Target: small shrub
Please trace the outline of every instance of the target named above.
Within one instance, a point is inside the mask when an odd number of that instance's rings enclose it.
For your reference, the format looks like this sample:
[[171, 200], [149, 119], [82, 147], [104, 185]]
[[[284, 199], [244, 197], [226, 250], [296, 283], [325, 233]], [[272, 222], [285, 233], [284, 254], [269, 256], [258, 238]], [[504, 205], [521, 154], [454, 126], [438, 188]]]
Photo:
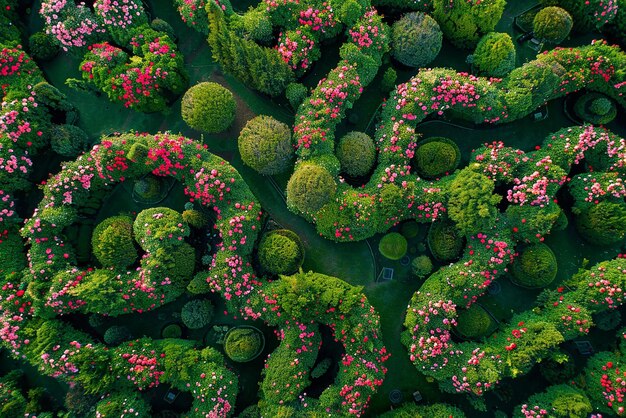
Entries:
[[533, 30], [536, 37], [550, 43], [557, 44], [563, 41], [569, 34], [573, 25], [573, 21], [571, 15], [565, 10], [559, 7], [553, 6], [549, 7], [546, 7], [540, 10], [535, 17], [533, 23]]
[[581, 236], [592, 244], [604, 246], [613, 244], [622, 240], [626, 234], [626, 205], [623, 203], [615, 203], [607, 201], [601, 201], [598, 204], [591, 206], [576, 217], [576, 227]]
[[420, 225], [415, 221], [414, 220], [410, 220], [405, 222], [401, 225], [401, 231], [400, 231], [403, 236], [408, 239], [415, 238], [418, 234], [420, 229]]
[[287, 204], [290, 209], [296, 209], [303, 213], [312, 213], [318, 210], [332, 198], [335, 194], [337, 186], [333, 177], [326, 169], [318, 165], [312, 164], [303, 164], [298, 166], [287, 184]]
[[340, 140], [336, 150], [336, 155], [341, 165], [343, 171], [348, 175], [356, 177], [368, 174], [374, 164], [376, 157], [376, 148], [371, 137], [364, 133], [354, 131], [346, 134]]
[[217, 133], [225, 131], [231, 126], [235, 119], [236, 102], [233, 95], [229, 90], [218, 84], [213, 82], [202, 82], [188, 89], [183, 98], [181, 104], [181, 111], [183, 120], [194, 129], [211, 133]]
[[469, 309], [461, 311], [457, 319], [457, 325], [456, 329], [458, 333], [467, 338], [477, 338], [484, 337], [489, 331], [491, 327], [492, 321], [488, 313], [481, 307], [474, 304]]
[[227, 355], [230, 359], [236, 362], [246, 362], [255, 358], [259, 353], [262, 348], [263, 342], [262, 336], [258, 330], [251, 328], [237, 328], [230, 331], [226, 337], [224, 348]]
[[53, 125], [53, 126], [50, 132], [51, 146], [53, 150], [60, 155], [66, 157], [74, 157], [86, 150], [89, 144], [89, 137], [83, 130], [76, 126], [64, 124], [65, 125]]
[[304, 257], [304, 252], [301, 240], [296, 234], [288, 230], [274, 230], [264, 235], [259, 245], [258, 254], [259, 262], [264, 270], [272, 274], [284, 274], [286, 275], [295, 273], [301, 267]]
[[41, 61], [49, 61], [56, 57], [60, 50], [60, 48], [58, 44], [52, 36], [47, 34], [44, 32], [37, 32], [29, 37], [29, 51], [31, 56], [35, 59]]
[[114, 346], [118, 345], [123, 342], [128, 340], [132, 337], [127, 327], [123, 326], [118, 326], [114, 325], [107, 329], [104, 334], [103, 338], [105, 343], [110, 346]]
[[168, 324], [162, 331], [162, 338], [180, 338], [182, 335], [182, 330], [180, 326], [176, 324]]
[[190, 329], [199, 329], [204, 327], [210, 323], [213, 317], [214, 310], [214, 306], [209, 300], [201, 299], [197, 299], [188, 302], [184, 305], [181, 314], [181, 320], [186, 327]]
[[414, 159], [417, 171], [422, 177], [430, 179], [440, 177], [455, 170], [460, 162], [461, 154], [459, 149], [455, 142], [447, 138], [441, 137], [433, 137], [420, 142], [415, 152]]
[[556, 276], [557, 270], [557, 264], [555, 256], [551, 249], [543, 243], [539, 243], [524, 248], [514, 262], [511, 270], [514, 283], [524, 287], [535, 288], [545, 287], [553, 281]]
[[430, 258], [424, 254], [413, 259], [411, 264], [411, 268], [412, 274], [416, 277], [420, 279], [424, 278], [432, 272], [433, 268], [433, 264]]
[[294, 82], [287, 85], [286, 92], [285, 92], [287, 100], [288, 100], [294, 110], [297, 110], [298, 108], [306, 98], [308, 94], [308, 89], [303, 84]]
[[271, 43], [273, 36], [273, 29], [271, 20], [268, 18], [267, 14], [258, 9], [254, 9], [243, 14], [241, 18], [244, 29], [250, 38], [256, 42], [263, 44], [267, 44]]
[[155, 18], [157, 19], [152, 20], [150, 24], [151, 28], [156, 31], [165, 33], [171, 40], [176, 41], [177, 37], [175, 32], [172, 26], [167, 22], [159, 18]]
[[171, 247], [180, 245], [184, 242], [183, 238], [189, 236], [189, 228], [183, 219], [182, 214], [172, 209], [165, 207], [158, 207], [143, 210], [139, 213], [133, 224], [133, 230], [136, 240], [143, 249], [150, 252], [163, 247]]
[[294, 151], [291, 140], [291, 132], [288, 126], [270, 116], [260, 115], [250, 120], [241, 131], [238, 140], [238, 148], [244, 163], [263, 175], [274, 175], [285, 171], [291, 165], [294, 153]]
[[189, 244], [184, 242], [174, 249], [169, 251], [162, 257], [162, 261], [165, 266], [174, 285], [184, 282], [187, 283], [192, 277], [195, 270], [196, 258], [195, 249]]
[[131, 218], [127, 216], [114, 216], [106, 219], [97, 225], [92, 235], [92, 250], [94, 255], [102, 265], [104, 267], [114, 267], [123, 269], [133, 264], [138, 256], [133, 242], [132, 229], [133, 222]]
[[600, 125], [609, 123], [613, 121], [617, 115], [617, 109], [613, 101], [602, 94], [592, 92], [584, 95], [577, 99], [574, 105], [574, 111], [579, 118], [586, 122], [596, 125]]
[[391, 37], [392, 45], [392, 56], [402, 64], [412, 67], [423, 67], [431, 63], [436, 57], [441, 49], [443, 36], [440, 28], [437, 22], [427, 14], [419, 12], [412, 12], [404, 15], [392, 25], [392, 33]]
[[406, 254], [407, 250], [407, 242], [406, 238], [399, 233], [395, 232], [392, 232], [387, 234], [380, 240], [379, 245], [379, 250], [382, 255], [387, 258], [391, 260], [399, 260]]
[[516, 50], [510, 35], [503, 33], [491, 32], [481, 38], [472, 56], [472, 61], [479, 74], [487, 76], [498, 77], [503, 77], [509, 74], [515, 68], [516, 60]]
[[460, 257], [462, 251], [464, 246], [464, 238], [454, 224], [443, 221], [439, 221], [432, 224], [428, 233], [427, 240], [429, 248], [434, 258], [442, 262], [452, 261]]
[[189, 209], [182, 212], [182, 217], [185, 222], [192, 227], [199, 229], [205, 227], [208, 223], [207, 219], [203, 213], [197, 210], [193, 209]]

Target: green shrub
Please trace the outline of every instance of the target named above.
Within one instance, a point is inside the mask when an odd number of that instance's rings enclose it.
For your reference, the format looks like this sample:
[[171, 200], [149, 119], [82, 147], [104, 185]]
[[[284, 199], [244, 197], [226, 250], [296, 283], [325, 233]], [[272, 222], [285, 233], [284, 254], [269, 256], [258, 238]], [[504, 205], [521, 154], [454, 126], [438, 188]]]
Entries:
[[180, 338], [182, 335], [182, 330], [180, 326], [176, 324], [170, 324], [166, 326], [165, 326], [163, 330], [162, 331], [162, 338]]
[[574, 106], [574, 111], [579, 118], [586, 122], [596, 125], [600, 125], [609, 123], [613, 121], [617, 115], [617, 109], [613, 101], [609, 98], [599, 93], [592, 92], [584, 95], [577, 99]]
[[457, 325], [456, 329], [458, 333], [467, 338], [480, 338], [486, 336], [490, 329], [492, 324], [492, 320], [488, 313], [481, 307], [475, 304], [474, 304], [468, 309], [460, 312], [457, 318]]
[[565, 10], [559, 7], [553, 6], [549, 7], [546, 7], [540, 10], [535, 17], [533, 23], [533, 31], [536, 38], [555, 44], [557, 44], [563, 41], [569, 34], [573, 25], [573, 21], [571, 15]]
[[515, 68], [516, 60], [516, 52], [515, 47], [511, 38], [507, 33], [490, 32], [481, 38], [472, 56], [472, 63], [479, 74], [486, 76], [499, 77], [503, 77], [509, 74]]
[[418, 235], [420, 227], [420, 225], [414, 220], [410, 220], [405, 222], [401, 225], [401, 231], [400, 231], [403, 236], [408, 239], [414, 238]]
[[326, 169], [318, 165], [312, 164], [300, 164], [296, 169], [289, 181], [287, 185], [287, 204], [290, 209], [295, 209], [303, 213], [312, 213], [318, 210], [332, 198], [335, 194], [337, 186], [333, 177]]
[[420, 68], [430, 64], [436, 57], [441, 49], [443, 36], [438, 24], [434, 19], [425, 13], [417, 12], [413, 12], [404, 15], [392, 25], [391, 39], [392, 43], [392, 56], [401, 63], [408, 66]]
[[287, 99], [291, 105], [294, 110], [297, 110], [298, 108], [306, 98], [308, 94], [308, 89], [303, 84], [294, 82], [287, 85], [285, 93]]
[[461, 158], [461, 154], [459, 149], [455, 142], [447, 138], [441, 137], [433, 137], [422, 141], [418, 145], [414, 157], [416, 168], [420, 176], [428, 179], [437, 178], [454, 171], [457, 167]]
[[304, 257], [304, 252], [301, 240], [294, 232], [287, 230], [274, 230], [264, 235], [259, 245], [258, 254], [259, 262], [263, 269], [272, 274], [292, 274], [296, 272], [302, 264]]
[[376, 158], [376, 148], [371, 137], [364, 133], [354, 131], [346, 134], [340, 140], [336, 150], [336, 155], [341, 165], [343, 171], [350, 176], [358, 177], [368, 174], [373, 166]]
[[427, 240], [429, 248], [434, 258], [442, 262], [446, 262], [454, 260], [460, 257], [462, 251], [464, 246], [464, 238], [454, 224], [444, 221], [439, 221], [432, 224], [428, 233]]
[[407, 249], [407, 242], [406, 238], [399, 233], [395, 232], [391, 232], [382, 237], [379, 243], [379, 250], [382, 255], [387, 258], [391, 260], [398, 260], [402, 258], [406, 253]]
[[623, 203], [615, 203], [607, 201], [602, 201], [595, 205], [591, 206], [576, 217], [576, 226], [578, 231], [584, 239], [595, 245], [609, 245], [621, 241], [626, 234], [626, 205]]
[[133, 222], [131, 218], [127, 216], [114, 216], [106, 219], [97, 225], [93, 232], [91, 241], [93, 254], [104, 267], [114, 267], [122, 269], [132, 265], [135, 261], [138, 254], [133, 242], [132, 229]]
[[44, 32], [36, 32], [29, 37], [29, 51], [32, 58], [41, 61], [48, 61], [54, 58], [59, 53], [60, 49], [59, 45], [52, 36], [47, 34]]
[[162, 247], [168, 247], [180, 245], [184, 242], [183, 238], [189, 236], [189, 228], [183, 219], [182, 214], [172, 209], [165, 207], [158, 207], [143, 210], [139, 213], [133, 224], [133, 230], [136, 240], [143, 249], [150, 252]]
[[285, 124], [277, 120], [270, 116], [260, 115], [250, 120], [241, 131], [238, 140], [238, 146], [243, 162], [261, 174], [266, 175], [273, 175], [283, 172], [290, 167], [294, 154], [294, 150], [292, 145], [290, 128]]
[[116, 346], [123, 342], [128, 340], [132, 338], [131, 334], [127, 327], [114, 325], [110, 327], [106, 330], [104, 334], [103, 339], [106, 344], [110, 346]]
[[328, 370], [332, 364], [332, 360], [329, 358], [325, 358], [319, 362], [313, 369], [311, 372], [311, 378], [318, 378], [324, 375]]
[[236, 103], [233, 95], [229, 90], [218, 84], [213, 82], [202, 82], [188, 89], [184, 96], [181, 103], [181, 111], [183, 120], [191, 127], [197, 130], [213, 133], [223, 132], [231, 126], [235, 119]]
[[545, 287], [555, 279], [557, 272], [557, 264], [555, 256], [551, 249], [546, 245], [542, 243], [538, 243], [524, 248], [520, 253], [518, 257], [514, 260], [511, 271], [514, 283], [524, 287], [533, 288]]
[[258, 43], [265, 44], [271, 43], [273, 36], [273, 30], [272, 23], [267, 14], [259, 9], [253, 9], [241, 15], [242, 25], [250, 39]]
[[162, 192], [161, 188], [162, 184], [162, 180], [152, 175], [147, 175], [135, 180], [133, 186], [133, 193], [140, 199], [144, 201], [149, 202], [158, 199]]
[[181, 318], [184, 325], [190, 329], [199, 329], [204, 327], [210, 323], [213, 317], [214, 311], [214, 307], [210, 300], [203, 299], [198, 299], [187, 302], [183, 307], [181, 313]]
[[201, 212], [197, 210], [193, 209], [189, 209], [182, 212], [182, 217], [185, 222], [192, 227], [199, 229], [205, 227], [208, 223], [206, 216]]
[[75, 157], [81, 152], [86, 150], [90, 142], [87, 134], [77, 126], [64, 124], [66, 125], [53, 125], [50, 134], [51, 146], [54, 151], [60, 155], [66, 157]]
[[484, 0], [480, 1], [454, 0], [433, 0], [434, 9], [433, 16], [439, 25], [443, 33], [448, 40], [456, 46], [460, 48], [470, 48], [474, 47], [482, 36], [494, 30], [503, 13], [506, 4], [505, 0]]
[[196, 255], [195, 250], [190, 244], [184, 242], [174, 249], [167, 252], [162, 257], [160, 261], [164, 264], [171, 278], [174, 283], [186, 282], [190, 281], [195, 270]]
[[448, 215], [464, 235], [471, 235], [489, 230], [495, 224], [498, 211], [496, 205], [501, 200], [501, 196], [494, 193], [495, 186], [493, 181], [485, 175], [475, 172], [468, 168], [460, 171], [451, 183], [450, 188], [448, 206]]
[[433, 264], [430, 258], [424, 254], [413, 259], [411, 263], [411, 268], [412, 274], [416, 277], [420, 279], [424, 278], [432, 272], [433, 268]]
[[177, 37], [175, 32], [172, 26], [167, 22], [159, 18], [153, 19], [150, 24], [150, 27], [156, 31], [165, 33], [171, 40], [176, 41]]
[[228, 357], [235, 362], [246, 362], [255, 358], [259, 353], [263, 345], [263, 337], [258, 330], [251, 328], [235, 328], [228, 332], [224, 345], [224, 349]]
[[394, 89], [396, 82], [397, 78], [397, 74], [396, 70], [392, 67], [388, 67], [384, 73], [380, 84], [380, 88], [383, 93], [387, 93]]

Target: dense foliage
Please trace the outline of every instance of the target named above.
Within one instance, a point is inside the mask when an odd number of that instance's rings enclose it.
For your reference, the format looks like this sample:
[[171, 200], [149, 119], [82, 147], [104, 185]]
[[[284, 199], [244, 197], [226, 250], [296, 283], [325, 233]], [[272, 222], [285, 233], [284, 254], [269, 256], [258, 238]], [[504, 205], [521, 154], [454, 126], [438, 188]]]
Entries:
[[565, 10], [559, 7], [552, 6], [541, 9], [536, 15], [533, 22], [533, 32], [536, 37], [550, 43], [557, 44], [563, 41], [569, 34], [573, 25], [573, 21], [571, 15]]
[[490, 32], [482, 37], [478, 43], [471, 59], [472, 63], [479, 74], [487, 76], [498, 77], [503, 77], [509, 74], [516, 66], [516, 50], [510, 35], [506, 33]]
[[542, 243], [538, 243], [519, 250], [520, 253], [513, 263], [511, 271], [514, 283], [524, 287], [533, 288], [538, 288], [548, 286], [555, 278], [558, 270], [556, 258], [552, 250], [546, 245]]
[[373, 141], [370, 136], [362, 132], [352, 131], [343, 136], [339, 141], [335, 152], [343, 171], [350, 176], [356, 177], [367, 175], [371, 170], [375, 162], [376, 156], [376, 148]]
[[291, 141], [291, 133], [288, 126], [270, 116], [260, 115], [248, 121], [240, 133], [238, 139], [238, 148], [244, 163], [263, 175], [271, 175], [278, 174], [288, 169], [292, 162], [294, 152]]
[[470, 48], [474, 47], [482, 36], [492, 31], [500, 19], [504, 11], [505, 4], [505, 0], [433, 0], [434, 8], [433, 16], [439, 24], [446, 38], [452, 42], [455, 46], [463, 48]]
[[235, 119], [236, 103], [233, 95], [228, 89], [214, 82], [202, 82], [190, 88], [183, 97], [181, 104], [181, 114], [184, 121], [192, 128], [210, 133], [217, 133], [222, 132], [229, 128]]
[[304, 249], [301, 240], [294, 232], [283, 229], [271, 231], [265, 234], [260, 242], [257, 255], [262, 269], [271, 274], [294, 274], [300, 267], [304, 259]]
[[441, 49], [443, 36], [438, 24], [431, 16], [424, 13], [416, 12], [412, 12], [404, 15], [392, 25], [391, 32], [392, 53], [393, 57], [401, 63], [408, 66], [417, 68], [424, 67], [431, 63], [436, 57]]

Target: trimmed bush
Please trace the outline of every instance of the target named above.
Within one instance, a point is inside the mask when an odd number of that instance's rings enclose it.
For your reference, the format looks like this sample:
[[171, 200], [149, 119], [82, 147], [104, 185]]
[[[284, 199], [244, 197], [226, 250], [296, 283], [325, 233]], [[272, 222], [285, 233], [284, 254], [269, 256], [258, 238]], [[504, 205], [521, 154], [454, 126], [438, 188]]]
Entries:
[[451, 183], [449, 188], [448, 215], [464, 235], [472, 235], [480, 232], [489, 230], [496, 222], [496, 218], [499, 212], [496, 206], [501, 201], [501, 196], [494, 193], [495, 186], [493, 181], [488, 177], [480, 173], [474, 172], [469, 168], [465, 168], [459, 172]]
[[486, 336], [490, 328], [491, 328], [492, 320], [487, 312], [481, 307], [475, 304], [469, 307], [469, 309], [461, 311], [458, 316], [456, 329], [458, 333], [467, 338], [480, 338]]
[[403, 236], [408, 239], [414, 238], [418, 235], [420, 227], [420, 225], [414, 220], [408, 220], [401, 225], [400, 231]]
[[419, 68], [430, 64], [436, 57], [441, 50], [443, 35], [438, 23], [431, 17], [424, 13], [416, 12], [406, 14], [393, 24], [391, 36], [392, 40], [392, 56], [398, 61], [406, 66]]
[[180, 338], [182, 335], [182, 330], [180, 326], [176, 324], [168, 324], [162, 331], [162, 338]]
[[245, 327], [247, 328], [234, 328], [228, 332], [225, 340], [224, 347], [227, 356], [232, 360], [236, 362], [247, 362], [252, 360], [259, 354], [263, 347], [263, 336], [257, 329]]
[[259, 9], [254, 9], [244, 13], [241, 17], [242, 25], [247, 35], [256, 42], [263, 44], [267, 44], [271, 43], [273, 36], [273, 30], [272, 23], [266, 12]]
[[141, 178], [134, 181], [133, 188], [133, 193], [140, 199], [147, 202], [153, 201], [156, 199], [158, 199], [161, 194], [162, 190], [161, 188], [162, 184], [162, 180], [152, 175], [146, 175]]
[[74, 157], [87, 149], [90, 143], [88, 135], [80, 128], [76, 126], [64, 124], [65, 125], [53, 125], [50, 134], [51, 146], [53, 150], [60, 155], [66, 157]]
[[214, 307], [210, 300], [203, 299], [198, 299], [187, 302], [183, 307], [181, 313], [181, 320], [186, 327], [190, 329], [199, 329], [204, 327], [210, 323], [213, 317], [214, 311]]
[[41, 61], [48, 61], [54, 58], [60, 52], [60, 47], [54, 38], [44, 32], [36, 32], [29, 37], [29, 51], [31, 56], [35, 59]]
[[539, 288], [544, 287], [551, 283], [555, 278], [557, 273], [557, 264], [555, 256], [551, 249], [546, 245], [542, 243], [538, 243], [524, 248], [520, 253], [518, 257], [514, 260], [511, 271], [514, 284], [530, 288]]
[[225, 131], [231, 126], [235, 119], [236, 103], [233, 94], [227, 89], [219, 84], [212, 82], [202, 82], [188, 89], [184, 95], [181, 104], [181, 112], [183, 120], [194, 129], [211, 133], [219, 133]]
[[442, 262], [448, 262], [459, 258], [464, 246], [464, 238], [454, 224], [443, 221], [439, 221], [432, 224], [429, 230], [427, 238], [428, 245], [431, 252], [435, 259]]
[[133, 224], [133, 230], [136, 240], [143, 249], [150, 252], [162, 247], [168, 247], [177, 246], [183, 243], [183, 238], [189, 236], [189, 228], [183, 220], [182, 214], [172, 209], [165, 207], [158, 207], [143, 210], [139, 213]]
[[399, 233], [395, 232], [392, 232], [387, 234], [380, 240], [379, 245], [379, 250], [382, 255], [387, 258], [391, 260], [399, 260], [406, 254], [407, 250], [407, 242], [406, 238]]
[[241, 131], [238, 138], [238, 146], [243, 162], [261, 174], [266, 175], [273, 175], [283, 172], [290, 167], [293, 159], [294, 151], [291, 140], [291, 132], [288, 126], [270, 116], [260, 115], [250, 120]]
[[259, 245], [258, 254], [259, 263], [263, 269], [272, 274], [294, 274], [300, 267], [304, 259], [304, 252], [301, 240], [293, 231], [284, 230], [274, 230], [264, 235]]
[[325, 168], [312, 164], [303, 164], [298, 166], [287, 184], [287, 204], [290, 209], [296, 209], [303, 213], [309, 213], [316, 212], [334, 196], [337, 188], [334, 178]]
[[116, 346], [123, 342], [128, 340], [132, 338], [131, 334], [128, 328], [124, 326], [119, 326], [115, 325], [110, 327], [106, 330], [104, 334], [103, 339], [106, 344], [110, 346]]
[[371, 137], [364, 133], [354, 131], [346, 134], [340, 140], [336, 150], [336, 155], [341, 165], [342, 170], [347, 174], [354, 177], [363, 176], [369, 173], [373, 166], [376, 158], [376, 147]]
[[516, 60], [516, 52], [515, 47], [511, 38], [507, 33], [490, 32], [481, 38], [472, 56], [472, 62], [476, 70], [480, 75], [496, 77], [503, 77], [509, 74], [515, 68]]
[[606, 124], [612, 122], [617, 115], [617, 109], [613, 101], [609, 98], [599, 93], [592, 92], [584, 95], [577, 99], [574, 106], [574, 111], [578, 117], [587, 122], [597, 125]]
[[411, 264], [411, 268], [412, 274], [416, 277], [420, 279], [424, 278], [432, 272], [433, 268], [433, 264], [430, 258], [424, 254], [413, 259]]
[[133, 264], [137, 258], [137, 251], [134, 245], [132, 231], [133, 222], [131, 218], [127, 216], [114, 216], [106, 219], [97, 225], [93, 232], [91, 241], [93, 254], [104, 267], [113, 267], [123, 269]]
[[293, 82], [287, 85], [285, 93], [287, 99], [291, 105], [294, 110], [297, 110], [298, 108], [306, 98], [308, 94], [308, 90], [307, 87], [300, 83]]
[[584, 239], [595, 245], [609, 245], [621, 241], [626, 234], [626, 205], [623, 203], [615, 203], [607, 201], [602, 201], [595, 205], [591, 206], [576, 217], [576, 226], [578, 231]]
[[439, 178], [446, 174], [454, 171], [458, 166], [461, 158], [461, 154], [459, 149], [455, 142], [447, 138], [441, 137], [433, 137], [424, 140], [419, 143], [415, 152], [414, 159], [417, 171], [423, 177], [428, 179]]
[[559, 7], [553, 6], [549, 7], [546, 7], [540, 10], [535, 17], [533, 23], [533, 30], [535, 37], [550, 43], [557, 44], [563, 41], [569, 34], [573, 25], [573, 21], [571, 15], [565, 10]]
[[460, 48], [473, 48], [482, 36], [494, 30], [496, 25], [502, 16], [506, 4], [505, 0], [484, 0], [478, 1], [456, 0], [433, 0], [434, 9], [433, 14], [443, 33], [451, 43]]

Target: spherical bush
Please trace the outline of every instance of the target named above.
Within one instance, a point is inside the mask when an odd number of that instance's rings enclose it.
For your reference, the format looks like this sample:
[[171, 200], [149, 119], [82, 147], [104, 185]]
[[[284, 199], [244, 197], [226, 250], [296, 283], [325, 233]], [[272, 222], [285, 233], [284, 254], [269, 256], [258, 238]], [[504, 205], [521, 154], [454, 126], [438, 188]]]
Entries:
[[551, 283], [555, 278], [557, 273], [557, 263], [555, 255], [549, 247], [543, 243], [539, 243], [524, 248], [514, 262], [511, 270], [514, 283], [521, 286], [531, 288], [539, 288], [544, 287]]
[[406, 14], [392, 25], [392, 55], [396, 60], [405, 65], [412, 67], [424, 67], [433, 61], [441, 50], [443, 36], [440, 28], [437, 22], [427, 14], [419, 12], [415, 12]]
[[617, 109], [613, 101], [600, 93], [590, 92], [577, 99], [574, 105], [574, 111], [579, 118], [586, 122], [596, 125], [601, 125], [609, 123], [613, 121], [617, 115]]
[[457, 325], [456, 329], [458, 333], [467, 338], [479, 338], [485, 336], [490, 330], [492, 321], [488, 313], [481, 307], [477, 305], [472, 305], [469, 309], [462, 311], [457, 318]]
[[573, 21], [571, 15], [565, 10], [559, 7], [552, 6], [550, 7], [546, 7], [540, 10], [535, 17], [533, 23], [533, 27], [534, 35], [538, 38], [554, 44], [557, 44], [563, 41], [569, 34], [573, 25]]
[[406, 253], [407, 249], [407, 242], [406, 238], [399, 233], [395, 232], [392, 232], [387, 234], [380, 240], [379, 245], [379, 250], [382, 255], [387, 258], [391, 260], [398, 260], [403, 257]]
[[136, 240], [143, 249], [147, 251], [155, 251], [159, 248], [177, 246], [183, 243], [183, 238], [189, 236], [189, 227], [184, 221], [181, 213], [166, 207], [157, 207], [155, 208], [145, 209], [138, 214], [133, 225], [133, 230]]
[[257, 329], [245, 327], [247, 328], [237, 328], [230, 330], [227, 334], [224, 345], [224, 349], [228, 357], [235, 362], [245, 362], [250, 361], [255, 358], [259, 354], [263, 347], [263, 336]]
[[356, 177], [368, 174], [374, 164], [376, 157], [376, 148], [371, 137], [364, 133], [354, 131], [346, 134], [340, 140], [336, 150], [336, 155], [341, 165], [343, 171], [350, 176]]
[[103, 337], [104, 341], [107, 345], [118, 345], [122, 342], [131, 339], [131, 334], [127, 327], [123, 326], [112, 326], [106, 330]]
[[316, 212], [334, 196], [337, 188], [334, 178], [326, 169], [320, 166], [312, 164], [303, 164], [298, 166], [287, 184], [287, 204], [291, 209], [295, 209], [303, 213], [309, 213]]
[[51, 146], [53, 151], [64, 157], [75, 157], [81, 152], [86, 150], [89, 144], [89, 137], [83, 130], [76, 126], [65, 124], [63, 125], [54, 125], [50, 131]]
[[510, 35], [503, 33], [491, 32], [481, 38], [472, 56], [472, 62], [478, 72], [483, 75], [495, 77], [501, 77], [505, 76], [515, 68], [516, 54], [516, 50]]
[[181, 105], [182, 118], [192, 128], [210, 133], [217, 133], [222, 132], [229, 128], [234, 121], [235, 117], [236, 103], [233, 95], [229, 90], [218, 84], [213, 82], [202, 82], [192, 87], [184, 94]]
[[460, 162], [461, 156], [460, 150], [454, 141], [443, 137], [433, 137], [420, 142], [415, 152], [414, 159], [416, 168], [421, 177], [430, 179], [440, 177], [455, 170]]
[[210, 323], [213, 317], [214, 307], [212, 303], [208, 300], [197, 299], [188, 302], [184, 305], [181, 314], [182, 323], [189, 329], [199, 329], [204, 327]]
[[258, 254], [259, 262], [263, 269], [272, 274], [292, 274], [296, 272], [302, 264], [304, 257], [304, 252], [301, 240], [294, 232], [287, 230], [274, 230], [264, 235], [259, 245]]
[[280, 173], [290, 167], [294, 153], [294, 150], [292, 145], [290, 128], [285, 124], [277, 120], [270, 116], [261, 115], [250, 120], [241, 131], [238, 140], [238, 146], [243, 162], [261, 174], [266, 175], [272, 175]]
[[464, 238], [454, 224], [440, 221], [432, 224], [429, 230], [427, 238], [428, 245], [431, 252], [436, 259], [442, 262], [446, 262], [454, 260], [460, 257], [464, 244]]
[[588, 241], [593, 244], [602, 246], [616, 243], [622, 240], [626, 234], [626, 205], [623, 203], [615, 203], [607, 201], [602, 201], [584, 210], [581, 214], [576, 217], [576, 226], [579, 233]]
[[427, 276], [431, 273], [433, 268], [433, 264], [430, 258], [424, 254], [413, 259], [411, 265], [411, 270], [413, 275], [418, 278], [421, 279]]
[[307, 87], [300, 83], [293, 82], [288, 84], [285, 92], [286, 97], [294, 110], [298, 108], [306, 98], [308, 94], [308, 90]]
[[97, 225], [94, 230], [92, 236], [92, 251], [97, 260], [101, 263], [103, 267], [114, 267], [123, 269], [133, 264], [137, 257], [137, 251], [134, 245], [132, 233], [133, 220], [127, 216], [114, 216], [106, 219]]

